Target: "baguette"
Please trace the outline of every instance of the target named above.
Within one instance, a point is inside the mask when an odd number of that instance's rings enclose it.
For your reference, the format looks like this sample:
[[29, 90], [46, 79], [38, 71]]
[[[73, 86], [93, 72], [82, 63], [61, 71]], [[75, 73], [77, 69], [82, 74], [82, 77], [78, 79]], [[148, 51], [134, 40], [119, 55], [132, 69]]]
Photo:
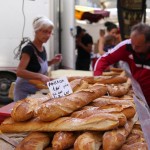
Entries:
[[124, 127], [116, 129], [116, 130], [109, 131], [104, 133], [103, 138], [103, 149], [106, 150], [115, 150], [120, 149], [125, 142], [127, 137], [131, 131], [135, 122], [134, 120], [128, 120], [128, 121]]
[[78, 118], [66, 117], [62, 117], [50, 122], [43, 122], [41, 121], [37, 118], [35, 118], [25, 122], [13, 122], [15, 121], [11, 118], [7, 118], [4, 122], [3, 121], [0, 127], [0, 130], [4, 133], [8, 132], [9, 133], [13, 133], [33, 131], [47, 131], [45, 132], [54, 131], [52, 132], [59, 131], [79, 131], [86, 130], [101, 131], [110, 130], [115, 128], [118, 127], [119, 123], [118, 117], [114, 116], [116, 115], [108, 114], [97, 114], [87, 117], [83, 119]]
[[109, 113], [114, 114], [118, 117], [119, 122], [119, 126], [124, 126], [125, 125], [127, 121], [126, 116], [122, 113], [117, 112], [113, 110], [114, 111], [109, 110], [111, 111], [107, 110], [101, 110], [97, 107], [94, 107], [86, 110], [76, 111], [71, 114], [71, 117], [78, 118], [85, 118], [92, 115], [97, 114]]
[[76, 79], [72, 81], [71, 80], [70, 85], [71, 87], [73, 92], [79, 91], [79, 90], [88, 88], [89, 85], [88, 82], [85, 81], [81, 79]]
[[91, 106], [98, 107], [102, 110], [103, 109], [110, 109], [111, 112], [111, 110], [114, 111], [114, 109], [117, 113], [118, 111], [123, 113], [126, 117], [128, 119], [133, 118], [136, 112], [135, 107], [135, 105], [131, 102], [133, 101], [125, 100], [120, 100], [108, 99], [102, 98], [98, 98], [96, 99], [91, 103], [90, 104]]
[[34, 85], [39, 89], [48, 89], [47, 85], [45, 85], [42, 81], [38, 80], [29, 80], [29, 83]]
[[95, 84], [95, 81], [93, 76], [73, 76], [71, 77], [67, 77], [69, 82], [70, 82], [76, 79], [81, 79], [89, 83], [90, 84]]
[[148, 150], [148, 147], [147, 143], [141, 142], [136, 142], [138, 143], [134, 143], [130, 145], [123, 145], [121, 149], [122, 150]]
[[53, 150], [61, 150], [66, 149], [72, 147], [77, 137], [77, 134], [73, 132], [63, 132], [59, 131], [61, 132], [56, 132], [54, 135], [52, 142], [52, 146]]
[[145, 140], [144, 137], [142, 130], [139, 125], [135, 124], [133, 127], [132, 131], [131, 132], [127, 138], [126, 142], [124, 144], [121, 149], [122, 150], [129, 149], [133, 148], [131, 149], [139, 149], [143, 150], [144, 149], [148, 150], [148, 148]]
[[35, 112], [39, 105], [40, 105], [46, 101], [47, 101], [51, 98], [49, 94], [45, 95], [38, 95], [35, 97], [28, 97], [22, 100], [16, 102], [14, 106], [12, 111], [11, 112], [11, 117], [16, 121], [25, 121], [30, 119], [34, 117]]
[[50, 138], [47, 133], [37, 132], [33, 132], [31, 133], [24, 138], [16, 147], [15, 150], [42, 150], [46, 147], [47, 147], [50, 142]]
[[86, 132], [82, 134], [76, 139], [76, 140], [74, 144], [74, 150], [99, 150], [102, 144], [102, 135], [98, 132]]
[[52, 100], [45, 103], [40, 106], [37, 112], [37, 116], [43, 121], [51, 121], [56, 119], [60, 117], [68, 115], [74, 111], [86, 105], [95, 99], [106, 94], [107, 90], [107, 87], [103, 85], [94, 85], [88, 89], [84, 89], [66, 96], [64, 97], [52, 99]]
[[111, 66], [110, 71], [119, 72], [120, 72], [120, 73], [124, 71], [122, 68], [116, 68], [112, 67]]
[[103, 84], [118, 84], [127, 82], [127, 77], [121, 76], [117, 76], [109, 77], [105, 78], [100, 76], [101, 77], [95, 77], [95, 82]]
[[120, 72], [111, 71], [107, 72], [103, 72], [102, 75], [103, 76], [113, 76], [120, 75], [122, 73]]

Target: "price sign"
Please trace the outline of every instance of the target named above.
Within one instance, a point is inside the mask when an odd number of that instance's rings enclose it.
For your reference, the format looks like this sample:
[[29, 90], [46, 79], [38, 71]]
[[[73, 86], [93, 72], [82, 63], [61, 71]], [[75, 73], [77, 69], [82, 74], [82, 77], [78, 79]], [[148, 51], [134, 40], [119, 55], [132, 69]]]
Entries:
[[47, 85], [53, 98], [58, 98], [72, 93], [72, 88], [71, 90], [70, 83], [68, 81], [67, 77], [63, 77], [47, 82]]

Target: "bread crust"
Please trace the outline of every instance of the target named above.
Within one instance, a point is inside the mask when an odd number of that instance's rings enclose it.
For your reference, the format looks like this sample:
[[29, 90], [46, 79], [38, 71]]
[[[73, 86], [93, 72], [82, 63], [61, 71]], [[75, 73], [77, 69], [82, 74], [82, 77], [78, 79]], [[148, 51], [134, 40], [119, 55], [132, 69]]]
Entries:
[[61, 150], [69, 148], [73, 146], [76, 139], [78, 135], [76, 134], [78, 133], [71, 132], [67, 132], [69, 131], [65, 132], [64, 131], [62, 132], [61, 130], [60, 132], [56, 132], [54, 135], [52, 142], [52, 146], [53, 150]]
[[84, 89], [77, 92], [71, 94], [67, 96], [59, 98], [55, 98], [50, 101], [47, 102], [42, 104], [39, 108], [37, 112], [37, 116], [43, 121], [51, 121], [63, 116], [69, 115], [70, 114], [74, 111], [86, 105], [95, 99], [106, 94], [107, 92], [107, 87], [103, 85], [97, 85], [99, 84], [95, 85], [94, 85], [88, 89]]
[[11, 112], [11, 117], [16, 121], [25, 121], [30, 119], [33, 118], [36, 110], [40, 105], [46, 101], [47, 101], [51, 98], [49, 94], [48, 95], [44, 95], [40, 96], [39, 95], [36, 97], [32, 97], [32, 96], [16, 102]]
[[19, 143], [15, 149], [16, 150], [37, 150], [41, 149], [41, 150], [48, 146], [48, 145], [50, 142], [50, 138], [47, 133], [37, 132], [30, 132], [32, 133], [28, 133], [30, 134], [28, 135]]
[[92, 132], [88, 131], [90, 132], [86, 132], [80, 135], [76, 140], [74, 144], [74, 150], [99, 150], [102, 144], [102, 135], [98, 132]]
[[78, 118], [66, 117], [62, 117], [50, 122], [44, 122], [39, 120], [39, 118], [35, 118], [25, 122], [15, 122], [12, 118], [8, 118], [1, 124], [0, 129], [3, 133], [9, 132], [10, 133], [19, 132], [38, 131], [47, 131], [45, 132], [53, 131], [51, 132], [60, 131], [81, 131], [85, 130], [100, 131], [110, 130], [115, 128], [119, 126], [119, 122], [118, 117], [112, 114], [106, 114], [102, 113], [104, 114], [97, 114], [87, 117], [83, 119]]

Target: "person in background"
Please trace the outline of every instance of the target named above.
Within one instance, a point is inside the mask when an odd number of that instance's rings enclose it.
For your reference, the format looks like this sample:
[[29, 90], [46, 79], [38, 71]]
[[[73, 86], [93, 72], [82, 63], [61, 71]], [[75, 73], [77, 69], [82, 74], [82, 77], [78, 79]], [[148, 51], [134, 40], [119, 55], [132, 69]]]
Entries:
[[46, 50], [43, 44], [47, 42], [49, 39], [52, 33], [54, 26], [53, 22], [46, 17], [44, 16], [39, 16], [41, 17], [36, 17], [33, 22], [33, 26], [34, 32], [35, 33], [33, 41], [29, 41], [23, 48], [21, 52], [20, 58], [20, 62], [17, 68], [17, 73], [16, 71], [17, 77], [16, 82], [14, 90], [14, 101], [17, 101], [23, 99], [32, 94], [35, 94], [38, 89], [33, 85], [29, 83], [29, 80], [32, 79], [41, 81], [46, 84], [49, 80], [50, 82], [50, 77], [47, 76], [48, 66], [61, 62], [62, 58], [61, 54], [56, 55], [52, 60], [48, 61], [47, 60], [47, 55]]
[[146, 100], [149, 106], [150, 106], [150, 60], [150, 26], [146, 24], [142, 23], [140, 23], [135, 25], [134, 25], [131, 30], [130, 39], [125, 40], [121, 42], [117, 45], [110, 51], [106, 53], [100, 58], [97, 61], [95, 65], [94, 72], [94, 76], [98, 76], [102, 74], [102, 73], [108, 66], [113, 64], [121, 60], [129, 64], [130, 71], [133, 77], [139, 84], [142, 90]]
[[103, 50], [104, 48], [104, 52], [107, 52], [113, 48], [116, 44], [115, 41], [116, 43], [116, 38], [112, 35], [106, 35], [105, 38], [104, 42], [104, 46]]
[[105, 37], [109, 35], [116, 37], [115, 38], [115, 44], [113, 45], [116, 45], [119, 41], [120, 43], [119, 35], [118, 37], [119, 31], [119, 30], [116, 24], [115, 24], [111, 22], [107, 22], [104, 24], [106, 27], [107, 34], [105, 34], [105, 30], [100, 29], [99, 36], [100, 34], [98, 46], [99, 54], [102, 55], [105, 53], [104, 48]]
[[[120, 36], [121, 38], [117, 25], [112, 22], [105, 22], [105, 24], [104, 24], [106, 27], [106, 32], [105, 29], [100, 29], [99, 32], [99, 38], [96, 45], [97, 45], [98, 52], [92, 60], [92, 67], [94, 71], [94, 67], [97, 60], [99, 58], [106, 52], [112, 48], [120, 41]], [[118, 67], [117, 63], [116, 65], [115, 63], [114, 67]]]
[[84, 29], [79, 26], [77, 26], [76, 29], [77, 29], [76, 42], [77, 55], [76, 64], [76, 70], [86, 70], [86, 71], [90, 70], [91, 56], [93, 41], [92, 37], [87, 33], [86, 32]]

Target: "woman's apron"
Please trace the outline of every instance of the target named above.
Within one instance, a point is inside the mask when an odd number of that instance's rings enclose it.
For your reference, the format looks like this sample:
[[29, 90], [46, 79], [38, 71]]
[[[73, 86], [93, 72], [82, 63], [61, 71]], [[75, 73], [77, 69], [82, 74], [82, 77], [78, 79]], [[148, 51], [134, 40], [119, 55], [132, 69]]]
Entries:
[[[35, 92], [39, 90], [35, 85], [29, 83], [28, 80], [20, 77], [17, 77], [14, 91], [14, 101], [17, 101], [23, 99], [32, 94], [33, 94], [37, 93]], [[36, 56], [37, 56], [39, 64], [40, 64], [41, 68], [39, 72], [37, 73], [45, 74], [45, 75], [47, 74], [48, 66], [47, 60], [44, 61], [41, 57], [39, 57], [35, 49], [34, 51]]]

